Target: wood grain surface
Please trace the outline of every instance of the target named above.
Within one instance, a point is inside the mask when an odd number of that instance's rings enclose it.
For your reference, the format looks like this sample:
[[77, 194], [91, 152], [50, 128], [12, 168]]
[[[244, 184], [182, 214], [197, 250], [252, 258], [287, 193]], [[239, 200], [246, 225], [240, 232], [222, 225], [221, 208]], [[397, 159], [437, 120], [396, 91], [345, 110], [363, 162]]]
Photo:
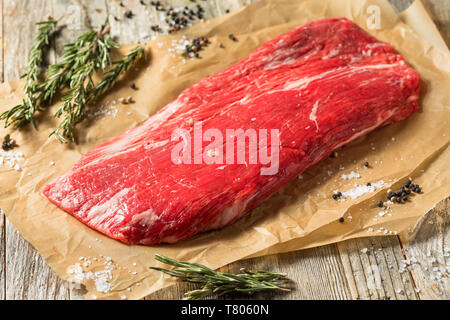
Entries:
[[[423, 217], [417, 230], [415, 239], [405, 247], [396, 236], [365, 238], [347, 241], [316, 248], [240, 261], [224, 267], [224, 271], [237, 271], [242, 267], [274, 270], [287, 273], [293, 281], [294, 288], [290, 293], [251, 296], [262, 299], [450, 299], [450, 282], [448, 276], [450, 241], [448, 229], [450, 204], [449, 199], [445, 199]], [[29, 50], [32, 45], [35, 28], [34, 23], [50, 15], [58, 18], [75, 17], [62, 32], [49, 56], [50, 62], [58, 58], [62, 51], [63, 44], [71, 41], [88, 28], [102, 23], [107, 12], [118, 19], [111, 19], [113, 34], [123, 44], [144, 41], [163, 34], [151, 31], [152, 25], [161, 23], [160, 17], [152, 6], [148, 5], [151, 0], [144, 0], [145, 6], [138, 0], [119, 1], [109, 0], [4, 0], [0, 2], [1, 10], [0, 25], [2, 37], [2, 47], [0, 77], [2, 81], [16, 80], [24, 70]], [[82, 299], [83, 290], [73, 288], [71, 284], [62, 280], [47, 266], [45, 262], [29, 243], [23, 239], [0, 211], [0, 299]], [[450, 0], [423, 0], [424, 4], [428, 9], [448, 45], [450, 44]], [[238, 9], [256, 0], [197, 0], [205, 9], [205, 20]], [[150, 295], [145, 299], [181, 299], [185, 291], [193, 287], [183, 282]], [[404, 10], [413, 0], [389, 0], [398, 12]], [[194, 4], [189, 0], [166, 0], [161, 2], [177, 7]], [[123, 18], [126, 10], [131, 10], [135, 16], [131, 19]], [[235, 295], [220, 298], [249, 298]]]

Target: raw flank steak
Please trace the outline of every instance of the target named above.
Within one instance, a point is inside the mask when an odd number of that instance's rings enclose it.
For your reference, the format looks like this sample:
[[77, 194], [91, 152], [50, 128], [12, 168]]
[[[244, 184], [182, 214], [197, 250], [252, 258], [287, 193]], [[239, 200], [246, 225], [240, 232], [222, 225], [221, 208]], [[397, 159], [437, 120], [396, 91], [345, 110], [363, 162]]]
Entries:
[[[345, 18], [317, 20], [300, 26], [264, 44], [248, 57], [225, 70], [206, 78], [182, 92], [176, 100], [170, 103], [144, 123], [97, 147], [82, 157], [67, 173], [45, 186], [42, 191], [49, 200], [90, 227], [125, 243], [150, 245], [163, 242], [174, 243], [204, 231], [221, 228], [234, 222], [267, 199], [283, 186], [310, 167], [328, 156], [337, 148], [377, 128], [406, 118], [418, 108], [419, 76], [389, 44], [379, 41]], [[217, 129], [225, 135], [226, 129], [279, 130], [279, 152], [278, 169], [275, 174], [261, 174], [268, 164], [254, 163], [194, 163], [195, 151], [191, 153], [192, 164], [172, 162], [171, 153], [181, 142], [171, 138], [176, 128], [193, 132], [195, 124], [201, 124], [203, 132], [209, 129]], [[202, 141], [202, 145], [205, 149], [212, 141]], [[203, 158], [219, 156], [208, 152]], [[245, 159], [249, 159], [249, 147]]]

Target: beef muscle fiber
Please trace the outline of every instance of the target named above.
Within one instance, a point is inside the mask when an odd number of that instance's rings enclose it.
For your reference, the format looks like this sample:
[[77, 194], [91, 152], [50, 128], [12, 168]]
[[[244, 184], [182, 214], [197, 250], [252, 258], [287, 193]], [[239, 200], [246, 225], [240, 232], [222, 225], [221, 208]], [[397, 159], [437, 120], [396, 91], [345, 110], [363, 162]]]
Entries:
[[[389, 44], [378, 41], [346, 18], [318, 20], [302, 25], [262, 45], [251, 55], [225, 70], [206, 78], [182, 92], [179, 97], [139, 126], [97, 147], [85, 155], [65, 174], [43, 187], [43, 194], [52, 202], [90, 227], [125, 243], [150, 245], [162, 242], [174, 243], [204, 231], [221, 228], [235, 221], [267, 199], [284, 185], [320, 160], [328, 156], [337, 148], [379, 127], [404, 119], [418, 108], [419, 76]], [[175, 164], [171, 159], [171, 151], [180, 142], [171, 139], [173, 131], [180, 128], [192, 132], [195, 123], [201, 123], [204, 132], [208, 129], [279, 129], [279, 169], [275, 175], [261, 175], [262, 164]], [[212, 142], [203, 142], [204, 147]]]

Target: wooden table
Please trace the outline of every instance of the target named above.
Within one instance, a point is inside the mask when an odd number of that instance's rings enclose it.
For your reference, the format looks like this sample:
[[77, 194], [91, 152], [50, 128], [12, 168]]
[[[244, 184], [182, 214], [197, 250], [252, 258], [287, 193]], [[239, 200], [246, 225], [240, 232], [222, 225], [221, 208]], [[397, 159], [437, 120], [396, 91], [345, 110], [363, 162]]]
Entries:
[[[256, 296], [256, 298], [291, 299], [450, 299], [450, 282], [448, 277], [450, 241], [448, 229], [449, 219], [449, 198], [441, 202], [426, 215], [414, 241], [405, 247], [396, 236], [378, 237], [358, 239], [306, 250], [240, 261], [222, 269], [235, 271], [242, 267], [270, 269], [287, 273], [296, 283], [296, 290], [287, 294], [266, 296]], [[124, 9], [119, 1], [89, 0], [3, 0], [1, 13], [2, 48], [0, 76], [3, 81], [17, 80], [24, 68], [35, 30], [34, 23], [51, 15], [58, 18], [64, 15], [75, 16], [74, 25], [78, 25], [77, 16], [84, 22], [96, 25], [102, 23], [107, 10], [122, 21], [112, 21], [115, 34], [121, 43], [134, 43], [154, 33], [150, 27], [159, 22], [155, 10], [148, 5], [146, 11], [139, 0], [123, 0]], [[20, 235], [11, 223], [0, 212], [0, 299], [81, 299], [83, 291], [72, 288], [70, 283], [62, 280], [50, 269], [36, 251]], [[447, 43], [450, 44], [450, 0], [424, 0]], [[206, 10], [205, 19], [224, 14], [227, 10], [234, 11], [256, 0], [197, 0]], [[145, 299], [179, 299], [190, 285], [180, 284], [153, 294]], [[81, 27], [73, 30], [69, 28], [64, 31], [50, 57], [53, 62], [65, 41], [71, 41], [87, 28]], [[391, 0], [395, 8], [400, 11], [408, 6], [411, 0]], [[192, 3], [188, 0], [165, 0], [175, 7]], [[131, 10], [136, 15], [131, 19], [123, 18], [125, 10]]]

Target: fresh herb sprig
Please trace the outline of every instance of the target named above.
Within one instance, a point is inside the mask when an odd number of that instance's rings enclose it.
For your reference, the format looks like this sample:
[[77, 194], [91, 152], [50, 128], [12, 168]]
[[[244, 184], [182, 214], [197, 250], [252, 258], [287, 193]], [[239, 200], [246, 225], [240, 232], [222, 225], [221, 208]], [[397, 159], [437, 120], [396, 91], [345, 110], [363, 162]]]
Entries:
[[40, 92], [42, 93], [41, 104], [48, 105], [52, 103], [55, 95], [61, 88], [68, 87], [72, 87], [72, 82], [81, 68], [86, 66], [89, 60], [96, 60], [96, 67], [104, 70], [111, 62], [109, 52], [110, 48], [118, 48], [119, 46], [109, 35], [110, 28], [108, 24], [108, 19], [97, 31], [93, 30], [86, 31], [73, 43], [65, 45], [61, 61], [50, 66], [46, 75], [46, 81], [40, 85]]
[[138, 46], [128, 52], [124, 58], [113, 62], [108, 62], [107, 65], [111, 64], [111, 68], [107, 71], [100, 82], [95, 85], [92, 79], [92, 73], [98, 69], [104, 70], [103, 66], [96, 66], [95, 63], [90, 63], [79, 69], [77, 73], [73, 76], [73, 80], [69, 94], [63, 98], [63, 102], [61, 106], [54, 115], [57, 117], [64, 115], [63, 119], [55, 130], [50, 134], [55, 136], [62, 142], [67, 143], [68, 139], [75, 141], [74, 129], [76, 124], [84, 118], [86, 105], [96, 100], [102, 94], [113, 86], [121, 75], [125, 72], [137, 61], [141, 59], [145, 56], [145, 47]]
[[79, 36], [75, 42], [65, 45], [61, 61], [54, 64], [50, 65], [45, 75], [45, 79], [41, 82], [37, 83], [36, 66], [38, 61], [42, 61], [42, 49], [39, 56], [37, 48], [43, 48], [41, 44], [47, 39], [44, 35], [45, 31], [50, 31], [50, 23], [41, 22], [36, 42], [33, 47], [28, 69], [24, 76], [28, 77], [24, 89], [25, 93], [25, 97], [22, 104], [16, 106], [0, 115], [0, 120], [6, 120], [5, 128], [14, 123], [15, 128], [21, 127], [29, 122], [34, 124], [33, 117], [38, 108], [46, 106], [52, 103], [57, 92], [62, 89], [67, 87], [72, 88], [78, 84], [80, 74], [85, 74], [90, 65], [89, 61], [94, 61], [95, 70], [99, 69], [104, 70], [111, 65], [110, 49], [120, 47], [112, 38], [109, 33], [110, 27], [107, 19], [104, 24], [99, 27], [97, 31], [93, 30], [88, 31]]
[[172, 270], [156, 267], [150, 267], [151, 269], [160, 271], [171, 276], [179, 278], [183, 281], [201, 285], [201, 289], [191, 290], [184, 294], [187, 300], [195, 300], [202, 299], [212, 294], [216, 294], [221, 295], [229, 293], [238, 292], [252, 294], [259, 292], [290, 291], [286, 284], [290, 281], [285, 274], [261, 270], [249, 270], [241, 269], [242, 273], [238, 274], [226, 273], [215, 271], [201, 264], [179, 261], [172, 259], [160, 254], [155, 254], [155, 259], [159, 261], [178, 268]]
[[[56, 21], [52, 20], [37, 23], [40, 27], [31, 53], [27, 71], [24, 76], [27, 80], [24, 87], [25, 95], [23, 102], [0, 115], [0, 120], [5, 120], [5, 128], [13, 124], [16, 129], [30, 122], [34, 125], [33, 117], [38, 109], [52, 104], [57, 93], [63, 92], [62, 102], [54, 116], [58, 118], [63, 117], [58, 127], [49, 135], [53, 135], [62, 142], [75, 141], [74, 127], [84, 118], [87, 105], [113, 86], [121, 75], [129, 69], [135, 61], [139, 60], [145, 56], [145, 48], [139, 46], [133, 49], [120, 60], [112, 61], [110, 53], [111, 49], [120, 47], [110, 36], [110, 27], [107, 19], [97, 30], [90, 30], [79, 36], [75, 42], [65, 45], [61, 60], [49, 66], [44, 79], [38, 83], [39, 67], [42, 63], [44, 46], [49, 43], [50, 34], [56, 30]], [[96, 72], [104, 73], [102, 79], [95, 85], [93, 77]]]
[[32, 117], [36, 110], [36, 105], [40, 95], [40, 87], [37, 82], [43, 62], [43, 53], [46, 47], [48, 47], [50, 43], [50, 36], [56, 31], [57, 25], [57, 21], [50, 17], [47, 21], [42, 21], [37, 23], [38, 27], [38, 31], [35, 40], [35, 42], [30, 51], [28, 64], [27, 65], [26, 72], [20, 77], [26, 79], [24, 87], [25, 98], [23, 100], [21, 104], [17, 105], [11, 109], [4, 112], [0, 115], [0, 120], [6, 120], [5, 127], [9, 127], [12, 123], [17, 128], [31, 121], [34, 124]]
[[26, 71], [20, 78], [26, 78], [26, 83], [24, 89], [26, 93], [34, 91], [33, 90], [37, 80], [40, 73], [43, 62], [43, 54], [45, 47], [48, 47], [50, 43], [50, 37], [56, 30], [57, 25], [57, 21], [50, 17], [47, 21], [42, 21], [37, 23], [38, 28], [38, 32], [36, 36], [35, 42], [33, 46], [30, 51], [30, 55]]
[[98, 96], [102, 94], [113, 86], [116, 82], [120, 75], [129, 70], [132, 65], [136, 62], [141, 60], [145, 58], [145, 47], [141, 46], [137, 46], [126, 54], [125, 57], [112, 63], [112, 66], [104, 76], [102, 80], [97, 84], [93, 91], [93, 95], [92, 99], [95, 100]]

